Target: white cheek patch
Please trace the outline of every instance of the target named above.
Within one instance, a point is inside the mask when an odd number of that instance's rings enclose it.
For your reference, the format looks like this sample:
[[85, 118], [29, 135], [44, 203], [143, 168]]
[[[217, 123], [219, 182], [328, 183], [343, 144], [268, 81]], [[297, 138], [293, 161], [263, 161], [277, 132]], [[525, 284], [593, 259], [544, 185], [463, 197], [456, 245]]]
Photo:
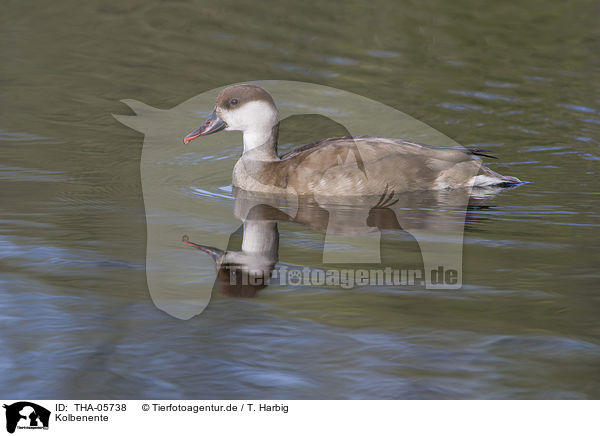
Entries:
[[264, 101], [251, 101], [244, 104], [239, 108], [227, 110], [223, 109], [221, 112], [221, 118], [226, 122], [228, 126], [227, 130], [239, 130], [243, 131], [258, 128], [258, 129], [271, 128], [278, 122], [278, 111], [274, 106]]

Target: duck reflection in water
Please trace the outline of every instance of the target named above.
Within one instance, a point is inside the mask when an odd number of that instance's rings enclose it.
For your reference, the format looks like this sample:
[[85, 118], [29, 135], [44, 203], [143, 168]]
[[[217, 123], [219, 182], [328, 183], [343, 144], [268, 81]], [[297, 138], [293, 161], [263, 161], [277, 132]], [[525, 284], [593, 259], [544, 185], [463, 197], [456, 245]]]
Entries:
[[[252, 192], [234, 188], [233, 193], [235, 197], [234, 212], [237, 218], [243, 221], [241, 249], [224, 250], [191, 241], [186, 234], [183, 238], [184, 243], [209, 255], [215, 261], [216, 275], [214, 290], [225, 296], [246, 298], [255, 297], [258, 292], [268, 286], [274, 269], [279, 259], [279, 239], [278, 223], [296, 223], [326, 234], [322, 263], [333, 264], [343, 264], [346, 269], [350, 263], [380, 267], [380, 237], [382, 233], [405, 231], [418, 242], [427, 274], [427, 265], [438, 265], [440, 255], [446, 263], [462, 264], [462, 235], [468, 211], [487, 207], [484, 202], [503, 189], [472, 190], [462, 189], [457, 190], [396, 193], [387, 189], [379, 196], [348, 197], [341, 203], [321, 196], [318, 203], [314, 197], [307, 198]], [[360, 239], [362, 244], [356, 251], [348, 250], [339, 242], [352, 241]], [[455, 240], [441, 244], [434, 239], [440, 235], [451, 235]], [[233, 234], [229, 245], [231, 249], [234, 245]]]

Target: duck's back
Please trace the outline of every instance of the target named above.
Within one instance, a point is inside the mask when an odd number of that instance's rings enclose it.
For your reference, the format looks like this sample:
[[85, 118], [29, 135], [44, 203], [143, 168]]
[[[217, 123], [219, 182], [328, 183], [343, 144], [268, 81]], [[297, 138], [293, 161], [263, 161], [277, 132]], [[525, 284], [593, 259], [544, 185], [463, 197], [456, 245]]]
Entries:
[[289, 166], [289, 184], [293, 185], [299, 193], [316, 193], [324, 195], [377, 195], [387, 187], [397, 192], [454, 188], [470, 186], [478, 174], [487, 174], [489, 178], [498, 177], [498, 183], [502, 182], [503, 177], [481, 165], [478, 151], [459, 147], [432, 146], [403, 140], [369, 136], [330, 138], [298, 148], [282, 157], [281, 161]]
[[255, 164], [242, 157], [234, 173], [234, 185], [236, 180], [243, 182], [237, 185], [243, 189], [272, 191], [276, 190], [303, 195], [329, 195], [333, 196], [380, 195], [386, 188], [398, 192], [455, 188], [470, 186], [478, 174], [486, 174], [488, 179], [497, 178], [501, 184], [503, 177], [481, 165], [477, 150], [426, 145], [402, 140], [370, 136], [329, 138], [300, 147], [282, 156], [280, 161]]

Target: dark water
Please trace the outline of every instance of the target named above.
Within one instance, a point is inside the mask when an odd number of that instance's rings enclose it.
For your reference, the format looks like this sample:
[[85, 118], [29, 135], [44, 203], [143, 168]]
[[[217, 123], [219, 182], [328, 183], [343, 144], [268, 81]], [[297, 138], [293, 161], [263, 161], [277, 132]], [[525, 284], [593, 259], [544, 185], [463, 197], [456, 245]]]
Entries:
[[[45, 5], [34, 2], [4, 2], [1, 15], [0, 234], [1, 358], [0, 397], [23, 398], [458, 398], [600, 398], [599, 254], [600, 70], [597, 2], [525, 1], [516, 6], [497, 2], [323, 2], [237, 2], [63, 2]], [[110, 113], [131, 114], [119, 100], [129, 97], [166, 110], [200, 93], [230, 83], [259, 79], [299, 80], [347, 90], [403, 110], [464, 145], [490, 149], [502, 159], [488, 163], [492, 169], [532, 182], [497, 195], [485, 208], [471, 211], [465, 231], [464, 286], [459, 292], [359, 287], [351, 290], [268, 287], [253, 299], [230, 299], [215, 293], [205, 313], [184, 322], [157, 309], [149, 297], [145, 274], [146, 223], [140, 178], [141, 135], [118, 123]], [[281, 226], [281, 252], [300, 263], [316, 232], [295, 224]], [[338, 131], [326, 123], [311, 131], [300, 121], [281, 134], [286, 142], [303, 143]], [[223, 151], [224, 158], [236, 160], [238, 148]]]

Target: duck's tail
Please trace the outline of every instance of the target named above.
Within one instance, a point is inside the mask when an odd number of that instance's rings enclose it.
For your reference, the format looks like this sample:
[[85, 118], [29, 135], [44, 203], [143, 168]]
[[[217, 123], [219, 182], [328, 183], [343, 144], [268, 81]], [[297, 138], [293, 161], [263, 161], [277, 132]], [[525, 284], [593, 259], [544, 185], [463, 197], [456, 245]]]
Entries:
[[500, 185], [505, 186], [509, 186], [516, 185], [524, 183], [524, 182], [517, 178], [512, 176], [505, 176], [498, 173], [482, 165], [478, 174], [474, 177], [473, 182], [473, 187], [498, 186]]
[[492, 151], [478, 148], [468, 148], [469, 153], [472, 155], [486, 157], [495, 159], [499, 159], [497, 157], [488, 153], [492, 153]]

